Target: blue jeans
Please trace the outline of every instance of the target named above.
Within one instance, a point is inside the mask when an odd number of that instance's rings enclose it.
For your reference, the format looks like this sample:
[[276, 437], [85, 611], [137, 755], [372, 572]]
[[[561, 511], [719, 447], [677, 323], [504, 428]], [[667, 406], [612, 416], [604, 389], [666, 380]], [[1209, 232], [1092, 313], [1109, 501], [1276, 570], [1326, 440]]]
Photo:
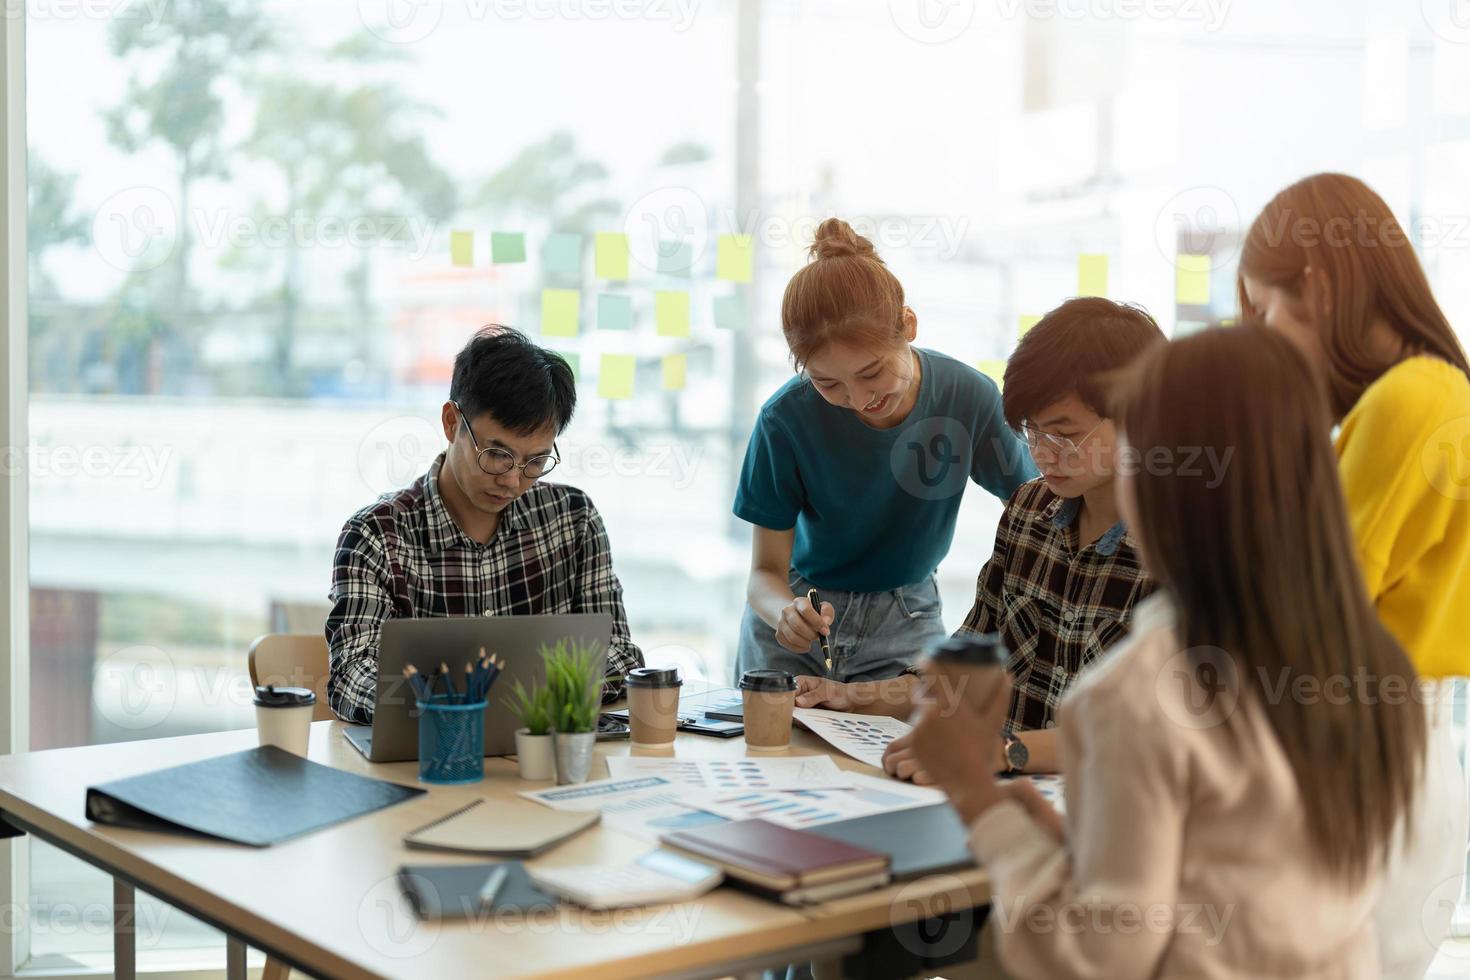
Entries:
[[[818, 589], [821, 600], [834, 606], [835, 617], [828, 640], [833, 660], [832, 678], [844, 682], [890, 678], [899, 674], [933, 643], [948, 636], [942, 621], [942, 604], [933, 574], [921, 582], [890, 591], [865, 593]], [[794, 674], [827, 675], [819, 641], [805, 654], [796, 654], [777, 644], [773, 628], [765, 624], [747, 604], [743, 617], [735, 670], [736, 684], [744, 670], [755, 668], [777, 668]], [[789, 582], [795, 595], [804, 597], [812, 586], [793, 571]]]

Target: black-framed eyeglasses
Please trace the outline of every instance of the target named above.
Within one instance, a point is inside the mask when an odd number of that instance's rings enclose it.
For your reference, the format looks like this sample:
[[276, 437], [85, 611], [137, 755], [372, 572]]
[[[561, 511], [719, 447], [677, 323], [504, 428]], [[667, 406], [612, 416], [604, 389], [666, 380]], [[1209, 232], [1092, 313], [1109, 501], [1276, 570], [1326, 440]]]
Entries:
[[477, 453], [477, 464], [484, 474], [495, 476], [502, 475], [514, 469], [518, 469], [523, 477], [530, 480], [536, 480], [553, 470], [560, 461], [559, 453], [553, 443], [553, 453], [534, 456], [522, 462], [517, 462], [515, 454], [507, 449], [496, 447], [480, 448], [464, 412], [456, 402], [452, 402]]

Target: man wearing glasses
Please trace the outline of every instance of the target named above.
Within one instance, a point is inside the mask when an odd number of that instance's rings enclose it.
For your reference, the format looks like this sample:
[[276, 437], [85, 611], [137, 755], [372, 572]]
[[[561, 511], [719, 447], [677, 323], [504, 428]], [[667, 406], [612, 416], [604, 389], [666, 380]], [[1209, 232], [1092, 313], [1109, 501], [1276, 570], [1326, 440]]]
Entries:
[[[352, 516], [344, 526], [336, 550], [326, 632], [330, 652], [329, 705], [340, 718], [370, 724], [375, 697], [381, 623], [392, 616], [405, 618], [608, 612], [614, 620], [605, 674], [614, 679], [643, 664], [640, 650], [630, 639], [619, 580], [613, 570], [607, 535], [599, 514], [585, 493], [567, 485], [539, 482], [560, 462], [555, 440], [571, 421], [576, 399], [573, 373], [565, 360], [509, 328], [491, 327], [479, 332], [456, 357], [449, 398], [440, 413], [448, 447], [413, 485], [385, 496]], [[618, 685], [613, 680], [604, 685], [604, 699], [616, 697]]]
[[[1106, 379], [1165, 338], [1152, 318], [1141, 309], [1099, 298], [1072, 299], [1051, 312], [1026, 334], [1008, 362], [1002, 399], [1006, 422], [1024, 436], [1041, 477], [1019, 487], [1008, 502], [998, 525], [993, 553], [978, 575], [975, 602], [958, 633], [999, 633], [1009, 650], [1013, 689], [1004, 758], [997, 760], [997, 772], [1056, 772], [1056, 709], [1077, 674], [1126, 634], [1133, 606], [1153, 590], [1114, 500], [1118, 434], [1106, 413]], [[912, 669], [896, 679], [840, 685], [814, 677], [799, 677], [797, 705], [907, 715], [919, 682]], [[889, 744], [884, 760], [886, 770], [903, 778], [927, 781], [904, 737]]]

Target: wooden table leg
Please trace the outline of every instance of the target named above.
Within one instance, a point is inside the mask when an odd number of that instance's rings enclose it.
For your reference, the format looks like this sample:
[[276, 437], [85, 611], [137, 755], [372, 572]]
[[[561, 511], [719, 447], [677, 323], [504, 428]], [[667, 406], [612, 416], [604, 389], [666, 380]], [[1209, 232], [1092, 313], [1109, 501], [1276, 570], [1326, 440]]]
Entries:
[[133, 886], [119, 878], [113, 878], [113, 925], [114, 975], [117, 980], [136, 980], [136, 894]]
[[243, 940], [233, 936], [227, 936], [226, 980], [246, 980], [246, 945]]

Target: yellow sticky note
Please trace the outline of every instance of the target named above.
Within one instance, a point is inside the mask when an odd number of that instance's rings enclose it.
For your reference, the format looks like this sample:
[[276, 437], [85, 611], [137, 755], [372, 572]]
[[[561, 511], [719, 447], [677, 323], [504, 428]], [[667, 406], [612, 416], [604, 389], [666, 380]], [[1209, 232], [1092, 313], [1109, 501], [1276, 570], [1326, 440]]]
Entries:
[[450, 252], [452, 264], [456, 266], [473, 266], [473, 232], [466, 230], [450, 230]]
[[1078, 282], [1077, 295], [1083, 297], [1106, 297], [1108, 292], [1108, 255], [1084, 254], [1078, 258]]
[[1179, 305], [1209, 305], [1211, 296], [1211, 257], [1207, 255], [1184, 254], [1178, 256], [1176, 278], [1176, 299]]
[[655, 291], [655, 312], [657, 335], [668, 337], [688, 337], [690, 333], [690, 306], [689, 293], [685, 291]]
[[1033, 315], [1020, 315], [1019, 322], [1017, 339], [1023, 338], [1033, 327], [1041, 321], [1042, 317]]
[[629, 276], [629, 243], [627, 234], [600, 232], [595, 235], [595, 275], [599, 278], [613, 280], [627, 280]]
[[994, 380], [998, 387], [1003, 389], [1006, 360], [992, 359], [978, 361], [976, 367], [984, 374]]
[[625, 400], [632, 397], [634, 384], [635, 360], [634, 355], [604, 354], [601, 357], [597, 392], [600, 397], [612, 400]]
[[665, 355], [662, 362], [663, 390], [668, 391], [680, 391], [686, 387], [687, 365], [687, 355], [683, 353]]
[[577, 336], [579, 331], [579, 308], [580, 294], [579, 290], [561, 289], [543, 289], [541, 303], [541, 332], [543, 336], [572, 337]]
[[717, 261], [716, 275], [718, 279], [743, 283], [751, 281], [753, 269], [753, 239], [751, 235], [730, 234], [719, 236], [717, 244]]

